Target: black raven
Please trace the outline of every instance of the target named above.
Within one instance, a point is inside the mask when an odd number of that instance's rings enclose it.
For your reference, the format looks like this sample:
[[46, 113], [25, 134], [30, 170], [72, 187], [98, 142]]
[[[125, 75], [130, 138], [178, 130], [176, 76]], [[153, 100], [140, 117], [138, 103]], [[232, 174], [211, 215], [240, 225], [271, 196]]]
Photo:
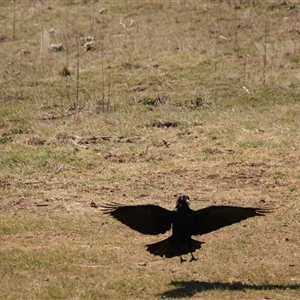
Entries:
[[192, 235], [200, 235], [208, 233], [241, 221], [254, 216], [261, 216], [272, 211], [272, 208], [264, 207], [259, 208], [255, 207], [222, 206], [210, 206], [196, 211], [189, 208], [190, 201], [188, 195], [180, 195], [177, 201], [176, 208], [172, 211], [168, 210], [157, 205], [134, 205], [130, 206], [113, 203], [101, 205], [104, 213], [109, 214], [124, 224], [137, 231], [144, 234], [155, 235], [164, 233], [172, 228], [172, 235], [166, 239], [153, 244], [146, 245], [148, 251], [153, 254], [163, 257], [170, 258], [176, 256], [180, 257], [181, 262], [185, 261], [182, 257], [183, 254], [191, 254], [191, 261], [196, 260], [193, 254], [197, 249], [200, 249], [203, 243], [191, 238]]

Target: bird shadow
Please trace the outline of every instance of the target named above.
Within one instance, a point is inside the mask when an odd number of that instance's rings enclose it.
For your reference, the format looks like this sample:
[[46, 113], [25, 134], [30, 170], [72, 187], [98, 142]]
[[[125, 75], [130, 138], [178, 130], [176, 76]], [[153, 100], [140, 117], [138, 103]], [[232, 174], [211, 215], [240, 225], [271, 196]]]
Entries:
[[275, 290], [273, 289], [282, 290], [290, 289], [293, 290], [300, 290], [300, 284], [285, 285], [275, 284], [268, 284], [256, 285], [246, 284], [239, 282], [234, 283], [218, 282], [193, 281], [192, 281], [173, 281], [169, 284], [176, 287], [158, 295], [162, 298], [187, 298], [191, 297], [197, 293], [206, 291], [215, 290], [243, 291], [252, 290], [258, 291], [259, 290]]

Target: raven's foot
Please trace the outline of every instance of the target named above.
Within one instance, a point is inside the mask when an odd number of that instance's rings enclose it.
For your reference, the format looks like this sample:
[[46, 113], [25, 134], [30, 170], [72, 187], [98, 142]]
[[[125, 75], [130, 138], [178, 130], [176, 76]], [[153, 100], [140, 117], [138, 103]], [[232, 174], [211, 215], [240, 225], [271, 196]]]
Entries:
[[192, 253], [191, 252], [191, 257], [190, 262], [195, 261], [197, 261], [197, 258], [194, 257]]
[[182, 263], [186, 261], [185, 258], [184, 260], [180, 254], [180, 262]]

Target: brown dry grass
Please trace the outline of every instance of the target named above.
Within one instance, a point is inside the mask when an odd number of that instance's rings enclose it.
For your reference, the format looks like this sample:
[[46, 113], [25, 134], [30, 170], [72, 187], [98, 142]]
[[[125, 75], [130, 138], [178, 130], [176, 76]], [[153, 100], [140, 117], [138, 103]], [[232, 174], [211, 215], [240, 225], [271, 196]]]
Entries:
[[[298, 5], [291, 2], [223, 1], [183, 1], [175, 2], [153, 1], [98, 2], [71, 1], [15, 1], [15, 40], [12, 32], [14, 9], [13, 2], [0, 2], [1, 18], [0, 53], [1, 57], [0, 158], [0, 265], [1, 283], [0, 294], [2, 299], [142, 299], [165, 298], [220, 299], [298, 299], [300, 294], [299, 183], [299, 78]], [[143, 236], [123, 226], [90, 206], [90, 202], [155, 203], [172, 210], [178, 193], [190, 194], [193, 209], [214, 204], [251, 205], [273, 204], [279, 208], [274, 214], [235, 225], [200, 238], [205, 244], [197, 254], [198, 262], [182, 264], [176, 258], [168, 260], [150, 256], [143, 246], [160, 238]], [[92, 51], [84, 51], [83, 41], [88, 35], [96, 38]], [[49, 49], [51, 43], [63, 43], [67, 51], [54, 52]], [[65, 67], [72, 73], [70, 78], [61, 76]], [[78, 94], [76, 83], [77, 57], [79, 61]], [[107, 13], [97, 13], [107, 7]]]

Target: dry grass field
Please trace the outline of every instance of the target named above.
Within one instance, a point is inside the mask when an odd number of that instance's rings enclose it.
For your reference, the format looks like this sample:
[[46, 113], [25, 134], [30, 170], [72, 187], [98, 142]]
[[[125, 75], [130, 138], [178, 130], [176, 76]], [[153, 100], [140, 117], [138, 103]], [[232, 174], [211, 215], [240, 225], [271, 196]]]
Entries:
[[[300, 299], [300, 18], [300, 4], [296, 1], [229, 0], [209, 1], [167, 1], [1, 0], [0, 8], [0, 299], [281, 299]], [[206, 243], [196, 254], [198, 261], [180, 264], [179, 258], [164, 259], [150, 255], [143, 245], [157, 241], [162, 237], [145, 236], [133, 231], [101, 212], [98, 205], [111, 201], [129, 204], [154, 203], [172, 210], [179, 193], [189, 194], [193, 210], [215, 204], [248, 206], [273, 205], [277, 207], [274, 213], [262, 218], [255, 218], [197, 238]]]

